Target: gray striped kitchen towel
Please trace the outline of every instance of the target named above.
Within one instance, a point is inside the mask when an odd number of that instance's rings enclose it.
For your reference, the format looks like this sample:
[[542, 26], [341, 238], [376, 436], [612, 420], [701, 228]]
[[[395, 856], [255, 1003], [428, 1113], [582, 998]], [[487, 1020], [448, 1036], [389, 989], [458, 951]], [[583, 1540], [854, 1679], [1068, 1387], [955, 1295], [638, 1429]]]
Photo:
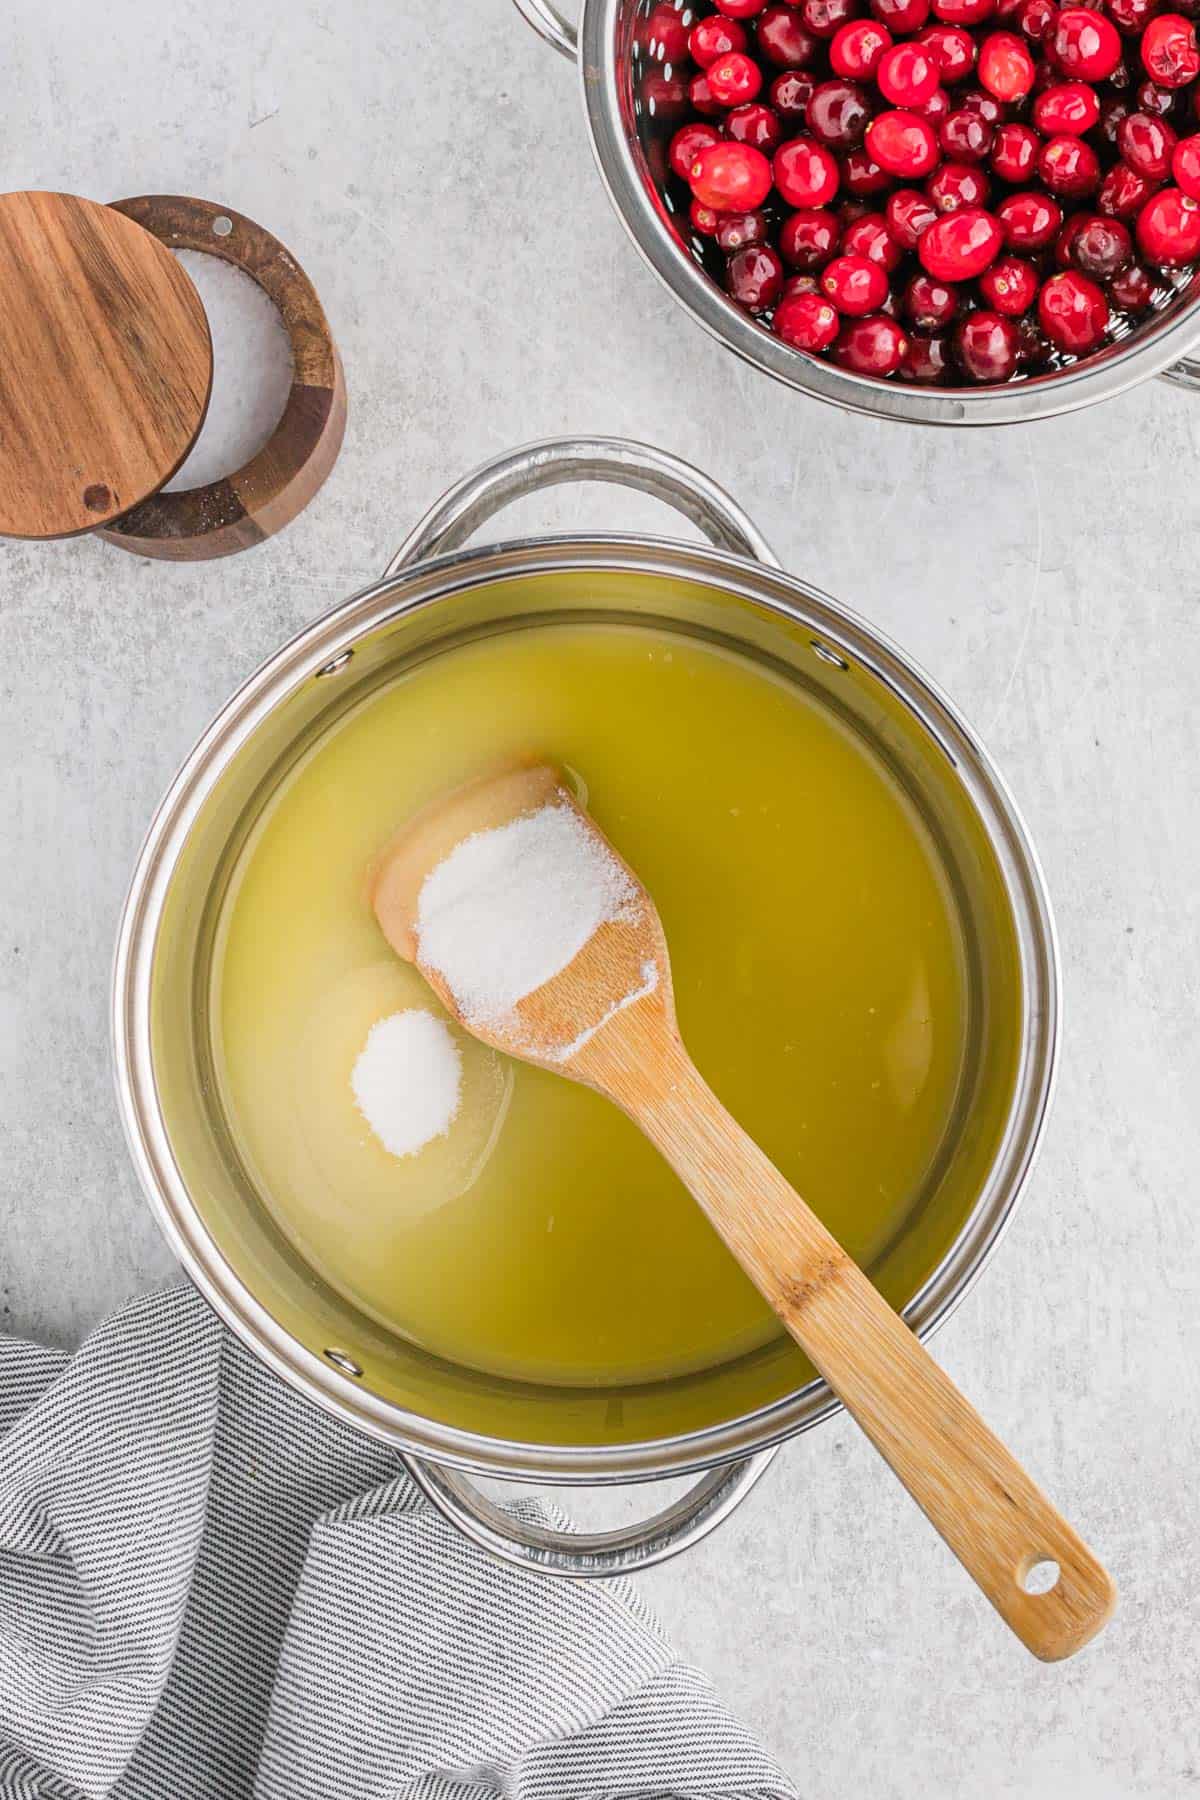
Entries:
[[422, 1500], [392, 1453], [340, 1425], [287, 1390], [232, 1339], [189, 1287], [176, 1286], [133, 1302], [98, 1329], [74, 1356], [0, 1338], [0, 1800], [136, 1800], [368, 1800], [590, 1800], [653, 1797], [795, 1800], [789, 1780], [717, 1700], [705, 1677], [680, 1663], [629, 1586], [534, 1579], [476, 1552]]

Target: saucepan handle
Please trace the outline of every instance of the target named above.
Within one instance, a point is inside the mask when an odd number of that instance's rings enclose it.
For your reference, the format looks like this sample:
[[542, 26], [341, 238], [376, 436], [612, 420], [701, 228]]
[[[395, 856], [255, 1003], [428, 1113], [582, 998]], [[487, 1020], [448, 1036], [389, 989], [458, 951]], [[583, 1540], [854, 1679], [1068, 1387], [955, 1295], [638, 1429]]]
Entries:
[[508, 1563], [549, 1575], [579, 1579], [629, 1574], [662, 1562], [703, 1538], [730, 1514], [765, 1472], [777, 1452], [775, 1447], [707, 1472], [687, 1493], [648, 1520], [606, 1532], [586, 1533], [564, 1530], [511, 1513], [495, 1503], [462, 1474], [408, 1455], [403, 1459], [414, 1481], [441, 1514], [476, 1545]]
[[549, 0], [515, 0], [516, 7], [534, 30], [562, 54], [573, 61], [578, 59], [578, 35], [576, 27], [564, 18]]
[[500, 455], [466, 476], [436, 502], [395, 554], [384, 573], [385, 580], [424, 558], [461, 548], [480, 526], [505, 506], [537, 490], [566, 483], [593, 481], [614, 483], [642, 491], [670, 505], [693, 522], [717, 547], [779, 568], [778, 560], [758, 529], [725, 490], [698, 469], [668, 452], [629, 439], [601, 438], [549, 438]]

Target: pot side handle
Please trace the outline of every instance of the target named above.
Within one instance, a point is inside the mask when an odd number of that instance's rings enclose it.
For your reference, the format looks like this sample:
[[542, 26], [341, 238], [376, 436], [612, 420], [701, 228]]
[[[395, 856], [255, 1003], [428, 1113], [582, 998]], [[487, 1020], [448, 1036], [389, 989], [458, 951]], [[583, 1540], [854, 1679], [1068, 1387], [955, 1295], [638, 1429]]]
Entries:
[[576, 28], [562, 17], [550, 0], [514, 0], [518, 10], [535, 31], [563, 55], [575, 62], [578, 56], [578, 36]]
[[669, 453], [633, 440], [600, 437], [545, 439], [514, 449], [478, 467], [439, 499], [401, 545], [384, 572], [385, 580], [424, 558], [460, 549], [481, 525], [507, 505], [535, 491], [562, 484], [589, 481], [609, 482], [639, 490], [666, 503], [692, 521], [716, 547], [779, 568], [778, 560], [757, 527], [722, 487], [695, 467]]
[[500, 1507], [458, 1472], [406, 1455], [402, 1460], [416, 1484], [445, 1519], [481, 1549], [513, 1565], [547, 1575], [577, 1579], [627, 1575], [662, 1562], [699, 1541], [725, 1519], [755, 1485], [777, 1454], [777, 1445], [744, 1459], [709, 1471], [683, 1495], [648, 1520], [604, 1532], [584, 1533], [555, 1527]]

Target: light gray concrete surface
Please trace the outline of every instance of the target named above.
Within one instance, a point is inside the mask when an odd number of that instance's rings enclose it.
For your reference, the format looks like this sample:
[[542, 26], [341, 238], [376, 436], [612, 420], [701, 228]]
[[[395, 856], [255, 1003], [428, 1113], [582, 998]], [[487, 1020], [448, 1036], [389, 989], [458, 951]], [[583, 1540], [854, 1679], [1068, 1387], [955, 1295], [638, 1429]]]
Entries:
[[[1000, 1258], [937, 1344], [947, 1365], [1111, 1562], [1123, 1599], [1107, 1637], [1066, 1667], [1041, 1668], [1014, 1645], [856, 1433], [840, 1421], [790, 1447], [740, 1515], [707, 1545], [645, 1583], [685, 1654], [705, 1666], [811, 1796], [1177, 1800], [1200, 1790], [1197, 1573], [1200, 1381], [1198, 942], [1200, 683], [1194, 541], [1200, 401], [1160, 382], [1074, 418], [998, 433], [938, 435], [843, 417], [744, 370], [686, 321], [628, 245], [592, 168], [573, 75], [500, 0], [422, 7], [390, 0], [211, 0], [204, 6], [41, 0], [6, 17], [0, 133], [6, 187], [63, 187], [101, 199], [154, 190], [218, 198], [264, 222], [292, 246], [318, 283], [344, 352], [353, 408], [345, 453], [318, 503], [278, 541], [217, 566], [139, 563], [98, 542], [0, 549], [0, 1326], [65, 1343], [172, 1267], [133, 1181], [110, 1096], [105, 993], [116, 914], [145, 821], [178, 760], [225, 694], [280, 638], [375, 574], [421, 509], [462, 471], [505, 446], [562, 430], [641, 435], [699, 462], [749, 506], [790, 567], [850, 602], [907, 646], [955, 696], [1001, 759], [1041, 848], [1063, 935], [1068, 1024], [1060, 1093], [1040, 1168]], [[657, 507], [604, 490], [527, 502], [513, 527], [665, 524]]]

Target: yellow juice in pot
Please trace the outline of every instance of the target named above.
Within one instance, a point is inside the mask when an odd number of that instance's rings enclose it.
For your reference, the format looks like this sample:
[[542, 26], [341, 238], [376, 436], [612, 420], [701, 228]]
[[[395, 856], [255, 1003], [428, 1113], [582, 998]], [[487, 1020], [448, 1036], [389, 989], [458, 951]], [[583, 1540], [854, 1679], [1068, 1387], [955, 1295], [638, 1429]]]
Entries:
[[670, 944], [680, 1024], [695, 1061], [722, 1099], [865, 1267], [884, 1251], [937, 1179], [962, 1080], [968, 1029], [965, 957], [957, 914], [933, 842], [906, 791], [851, 728], [799, 684], [736, 651], [684, 633], [643, 624], [542, 624], [447, 649], [374, 691], [334, 723], [274, 790], [244, 848], [226, 893], [213, 968], [214, 1056], [222, 1102], [244, 1165], [285, 1231], [319, 1275], [387, 1327], [453, 1362], [537, 1383], [630, 1385], [722, 1363], [776, 1335], [777, 1324], [676, 1179], [626, 1118], [600, 1097], [555, 1075], [507, 1062], [461, 1035], [462, 1104], [448, 1131], [413, 1156], [393, 1157], [374, 1136], [356, 1105], [350, 1076], [373, 1023], [410, 1006], [441, 1010], [415, 971], [391, 957], [366, 900], [366, 868], [399, 824], [434, 797], [505, 760], [533, 753], [568, 769], [599, 824], [654, 894]]

